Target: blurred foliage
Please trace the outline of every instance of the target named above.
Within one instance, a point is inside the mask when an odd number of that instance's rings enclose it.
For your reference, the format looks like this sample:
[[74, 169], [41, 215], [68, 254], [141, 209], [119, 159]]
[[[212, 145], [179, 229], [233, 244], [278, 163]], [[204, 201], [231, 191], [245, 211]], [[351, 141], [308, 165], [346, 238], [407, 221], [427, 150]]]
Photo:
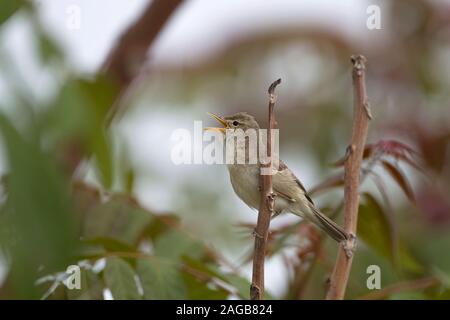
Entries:
[[[282, 145], [297, 149], [299, 144], [310, 146], [303, 150], [304, 159], [317, 163], [321, 172], [329, 170], [331, 160], [343, 154], [351, 128], [351, 95], [347, 60], [350, 54], [362, 51], [368, 58], [368, 86], [375, 119], [372, 123], [370, 141], [365, 150], [358, 232], [359, 245], [347, 291], [347, 298], [380, 299], [450, 299], [450, 258], [445, 254], [450, 248], [450, 203], [448, 197], [450, 186], [449, 144], [450, 140], [448, 80], [444, 71], [450, 67], [448, 46], [450, 7], [441, 8], [431, 2], [402, 0], [385, 7], [389, 28], [388, 45], [376, 48], [356, 43], [337, 33], [311, 28], [283, 30], [232, 38], [215, 54], [188, 65], [159, 65], [133, 89], [133, 99], [151, 101], [152, 107], [213, 103], [220, 115], [245, 110], [264, 120], [265, 96], [262, 91], [274, 77], [270, 70], [282, 70], [289, 81], [281, 88], [277, 119], [283, 130]], [[160, 212], [142, 206], [136, 198], [136, 185], [139, 175], [131, 160], [119, 167], [115, 151], [118, 143], [113, 137], [113, 128], [106, 129], [105, 120], [118, 95], [116, 86], [104, 75], [89, 76], [77, 74], [66, 60], [66, 53], [45, 29], [31, 2], [4, 0], [0, 3], [0, 35], [15, 16], [23, 15], [32, 27], [38, 60], [57, 81], [55, 93], [48, 102], [35, 99], [26, 87], [11, 86], [11, 106], [0, 113], [0, 132], [3, 143], [2, 156], [7, 163], [7, 171], [1, 178], [0, 243], [0, 263], [6, 271], [4, 279], [0, 279], [0, 299], [103, 299], [109, 294], [115, 299], [248, 299], [250, 283], [243, 270], [250, 263], [252, 251], [247, 253], [240, 264], [231, 263], [211, 242], [186, 226], [179, 212]], [[280, 259], [284, 264], [285, 293], [277, 295], [266, 292], [268, 298], [323, 299], [327, 280], [333, 266], [336, 246], [311, 226], [302, 222], [273, 227], [269, 239], [268, 259]], [[177, 188], [179, 207], [199, 216], [197, 228], [207, 228], [216, 217], [210, 212], [228, 201], [198, 180]], [[323, 195], [322, 210], [338, 220], [342, 207], [343, 159], [334, 163], [334, 173], [310, 190], [313, 195]], [[367, 267], [374, 264], [382, 268], [382, 290], [372, 291], [366, 288]], [[63, 282], [67, 280], [66, 267], [73, 264], [81, 267], [81, 289], [68, 289]], [[17, 82], [15, 71], [6, 59], [0, 63], [2, 80]], [[242, 224], [245, 233], [249, 235], [253, 224]], [[230, 232], [228, 245], [237, 234]], [[2, 47], [0, 58], [7, 57]], [[181, 111], [173, 107], [172, 114]], [[308, 85], [301, 77], [308, 77]]]
[[21, 8], [21, 7], [25, 5], [26, 3], [25, 1], [17, 0], [18, 1], [12, 0], [6, 0], [2, 2], [2, 5], [0, 13], [0, 24], [2, 24]]

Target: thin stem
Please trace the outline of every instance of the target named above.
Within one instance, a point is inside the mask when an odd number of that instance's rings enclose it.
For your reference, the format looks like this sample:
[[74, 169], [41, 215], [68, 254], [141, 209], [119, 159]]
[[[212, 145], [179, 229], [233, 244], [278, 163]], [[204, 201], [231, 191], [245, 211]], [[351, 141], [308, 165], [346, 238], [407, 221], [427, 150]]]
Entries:
[[427, 278], [422, 278], [409, 281], [402, 282], [391, 285], [379, 290], [370, 293], [365, 295], [358, 298], [358, 300], [379, 300], [386, 299], [390, 296], [397, 293], [405, 292], [423, 289], [439, 285], [438, 279], [431, 277], [425, 277]]
[[139, 18], [131, 25], [127, 29], [121, 36], [116, 46], [112, 48], [103, 66], [105, 73], [113, 77], [121, 89], [128, 86], [139, 70], [146, 59], [148, 49], [164, 26], [172, 14], [183, 0], [152, 0], [147, 6]]
[[[261, 195], [260, 204], [256, 228], [255, 229], [255, 240], [253, 262], [253, 266], [252, 283], [250, 289], [250, 298], [253, 300], [261, 300], [264, 296], [264, 266], [269, 227], [274, 204], [274, 195], [272, 187], [272, 177], [271, 173], [272, 163], [272, 131], [275, 126], [275, 122], [274, 109], [276, 98], [274, 91], [277, 85], [281, 84], [281, 79], [278, 79], [270, 85], [268, 92], [269, 94], [269, 124], [267, 138], [267, 147], [268, 163], [260, 166]], [[269, 173], [265, 172], [264, 169], [269, 169]]]
[[359, 202], [360, 171], [364, 148], [367, 136], [369, 121], [372, 117], [366, 95], [365, 76], [365, 64], [366, 60], [363, 55], [351, 56], [351, 61], [353, 65], [352, 73], [354, 93], [354, 112], [353, 119], [351, 143], [348, 148], [345, 162], [344, 191], [344, 222], [346, 231], [354, 237], [340, 244], [336, 262], [332, 273], [326, 299], [333, 300], [344, 299], [346, 288], [352, 264], [353, 254], [355, 243]]
[[117, 97], [115, 102], [109, 111], [106, 121], [108, 126], [114, 117], [119, 111], [121, 99], [125, 94], [133, 81], [143, 69], [144, 64], [147, 60], [147, 54], [149, 49], [171, 16], [184, 0], [152, 0], [147, 6], [139, 18], [132, 24], [127, 29], [121, 36], [116, 45], [112, 48], [103, 65], [102, 70], [106, 75], [114, 81], [117, 86]]

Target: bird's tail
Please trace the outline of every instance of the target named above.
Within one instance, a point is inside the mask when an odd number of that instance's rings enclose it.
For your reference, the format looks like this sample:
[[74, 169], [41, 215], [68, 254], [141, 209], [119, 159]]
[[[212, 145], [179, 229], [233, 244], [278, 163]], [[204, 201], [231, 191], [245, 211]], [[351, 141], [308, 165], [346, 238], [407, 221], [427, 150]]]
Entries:
[[313, 206], [311, 206], [311, 210], [313, 214], [314, 218], [313, 222], [321, 229], [338, 242], [344, 241], [350, 238], [349, 234], [341, 227], [328, 217], [319, 211]]

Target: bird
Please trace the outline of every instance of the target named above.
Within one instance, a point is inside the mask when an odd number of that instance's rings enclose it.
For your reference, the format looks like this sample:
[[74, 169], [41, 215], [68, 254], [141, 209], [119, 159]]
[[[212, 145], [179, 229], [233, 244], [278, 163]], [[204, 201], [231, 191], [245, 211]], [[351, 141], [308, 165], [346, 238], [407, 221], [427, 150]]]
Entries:
[[[290, 212], [310, 222], [330, 236], [338, 242], [346, 241], [352, 237], [345, 230], [324, 214], [317, 208], [302, 183], [281, 159], [276, 159], [272, 158], [272, 186], [275, 197], [274, 204], [274, 210], [271, 219], [283, 213]], [[237, 196], [248, 206], [254, 209], [259, 210], [261, 192], [260, 185], [260, 164], [249, 162], [249, 155], [252, 150], [241, 150], [244, 148], [249, 148], [250, 145], [247, 138], [244, 143], [239, 143], [238, 139], [234, 148], [234, 160], [238, 152], [245, 154], [245, 163], [235, 161], [227, 164], [232, 187]], [[220, 123], [223, 127], [208, 127], [204, 130], [212, 130], [219, 131], [225, 136], [236, 129], [240, 129], [244, 132], [248, 132], [249, 128], [259, 133], [260, 126], [253, 116], [245, 112], [240, 112], [229, 116], [221, 117], [215, 114], [209, 113], [214, 119]]]

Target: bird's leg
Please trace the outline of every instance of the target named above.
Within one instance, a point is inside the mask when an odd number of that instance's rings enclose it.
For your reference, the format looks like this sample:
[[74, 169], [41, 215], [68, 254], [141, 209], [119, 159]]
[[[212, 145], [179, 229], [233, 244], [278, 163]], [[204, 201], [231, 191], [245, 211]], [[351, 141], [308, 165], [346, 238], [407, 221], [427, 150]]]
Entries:
[[349, 239], [344, 241], [343, 246], [344, 251], [348, 259], [350, 259], [353, 255], [353, 254], [356, 249], [356, 236], [352, 233], [349, 234], [350, 238]]
[[256, 226], [253, 230], [252, 235], [255, 237], [257, 237], [261, 239], [263, 238], [263, 236], [259, 234], [256, 230]]
[[[282, 211], [274, 211], [274, 212], [271, 216], [271, 221], [276, 217], [282, 213]], [[257, 233], [256, 228], [256, 226], [253, 230], [252, 234], [254, 237], [263, 238], [262, 236]], [[271, 232], [272, 231], [268, 230], [268, 233], [271, 234]]]
[[[275, 217], [281, 213], [281, 212], [276, 211], [273, 209], [273, 205], [274, 205], [272, 202], [272, 206], [268, 206], [271, 208], [270, 213], [270, 220], [271, 220]], [[277, 195], [273, 192], [267, 196], [267, 200], [273, 202], [276, 196]], [[263, 238], [263, 236], [258, 233], [255, 227], [252, 233], [252, 234], [254, 237]], [[258, 185], [258, 189], [261, 190], [263, 186], [259, 185]], [[268, 234], [270, 234], [270, 230], [268, 230]]]
[[279, 215], [281, 214], [281, 211], [275, 211], [271, 216], [271, 221]]

